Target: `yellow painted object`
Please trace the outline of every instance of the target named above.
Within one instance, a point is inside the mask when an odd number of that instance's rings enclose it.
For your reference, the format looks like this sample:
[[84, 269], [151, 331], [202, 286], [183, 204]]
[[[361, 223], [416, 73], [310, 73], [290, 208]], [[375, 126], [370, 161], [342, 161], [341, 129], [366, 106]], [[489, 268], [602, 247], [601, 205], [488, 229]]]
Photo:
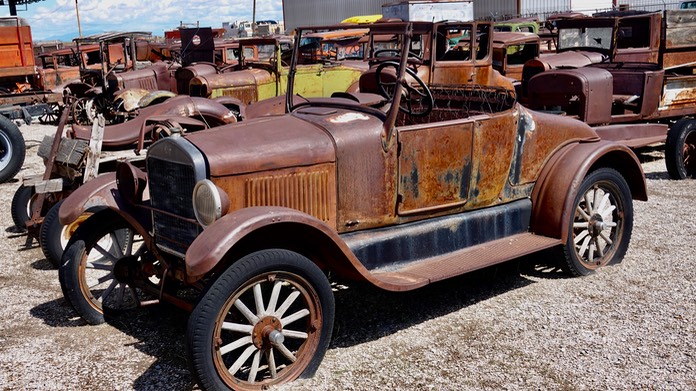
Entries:
[[344, 19], [341, 23], [350, 24], [362, 24], [373, 23], [382, 18], [382, 14], [376, 14], [372, 15], [367, 15], [355, 16]]

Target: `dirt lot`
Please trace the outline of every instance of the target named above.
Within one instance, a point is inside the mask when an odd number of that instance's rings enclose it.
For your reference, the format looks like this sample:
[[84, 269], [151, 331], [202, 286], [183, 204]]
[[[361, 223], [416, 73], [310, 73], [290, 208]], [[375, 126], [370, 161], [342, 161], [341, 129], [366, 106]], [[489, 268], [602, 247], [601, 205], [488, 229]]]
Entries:
[[[650, 202], [636, 202], [633, 238], [624, 262], [587, 278], [569, 279], [548, 265], [548, 254], [540, 254], [404, 294], [385, 293], [364, 285], [336, 285], [337, 317], [331, 347], [316, 376], [282, 388], [302, 390], [356, 390], [389, 389], [427, 390], [500, 389], [635, 389], [696, 390], [696, 181], [669, 181], [660, 154], [651, 153], [643, 167], [647, 174]], [[0, 247], [0, 390], [55, 390], [78, 389], [101, 390], [186, 390], [194, 388], [187, 365], [184, 338], [187, 314], [166, 305], [136, 311], [102, 326], [88, 326], [76, 316], [61, 294], [57, 273], [44, 258], [36, 243], [27, 243], [27, 237], [13, 229], [9, 204], [20, 182], [0, 184], [0, 211], [4, 232]], [[54, 127], [22, 126], [28, 147], [27, 161], [20, 175], [35, 174], [44, 168], [35, 153], [44, 134], [53, 134]]]

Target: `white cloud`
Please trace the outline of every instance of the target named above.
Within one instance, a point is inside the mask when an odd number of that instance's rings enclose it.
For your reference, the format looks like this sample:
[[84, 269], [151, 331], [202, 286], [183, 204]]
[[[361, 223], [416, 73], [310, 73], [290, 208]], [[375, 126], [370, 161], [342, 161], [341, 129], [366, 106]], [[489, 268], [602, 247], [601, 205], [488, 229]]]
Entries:
[[[90, 34], [108, 31], [150, 31], [155, 35], [162, 35], [164, 30], [176, 28], [181, 23], [198, 23], [202, 26], [219, 27], [225, 22], [244, 20], [251, 20], [252, 16], [253, 0], [211, 0], [207, 1], [197, 0], [186, 2], [170, 0], [147, 1], [133, 0], [78, 0], [78, 7], [83, 34]], [[55, 0], [55, 6], [50, 6], [40, 3], [29, 5], [29, 11], [21, 15], [29, 20], [35, 40], [50, 39], [63, 36], [78, 37], [77, 21], [75, 9], [75, 0]], [[282, 0], [257, 0], [257, 19], [282, 19]]]

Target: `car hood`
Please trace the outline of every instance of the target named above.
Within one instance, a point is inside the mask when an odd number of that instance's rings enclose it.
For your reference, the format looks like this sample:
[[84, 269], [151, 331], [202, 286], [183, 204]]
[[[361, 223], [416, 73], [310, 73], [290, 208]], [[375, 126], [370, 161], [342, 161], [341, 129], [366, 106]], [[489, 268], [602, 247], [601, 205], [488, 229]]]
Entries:
[[205, 82], [211, 89], [228, 87], [231, 86], [254, 86], [276, 80], [273, 74], [267, 70], [262, 68], [256, 68], [252, 69], [247, 69], [236, 71], [196, 76], [201, 82]]
[[606, 55], [598, 52], [588, 51], [565, 51], [565, 52], [543, 55], [538, 59], [529, 61], [535, 61], [540, 62], [546, 65], [546, 69], [554, 69], [568, 67], [578, 68], [593, 64], [602, 62]]
[[336, 155], [333, 140], [325, 130], [287, 113], [286, 115], [257, 118], [247, 121], [218, 127], [205, 132], [194, 133], [185, 137], [208, 157], [210, 177], [218, 177], [278, 169], [282, 168], [313, 165], [323, 163], [334, 162]]

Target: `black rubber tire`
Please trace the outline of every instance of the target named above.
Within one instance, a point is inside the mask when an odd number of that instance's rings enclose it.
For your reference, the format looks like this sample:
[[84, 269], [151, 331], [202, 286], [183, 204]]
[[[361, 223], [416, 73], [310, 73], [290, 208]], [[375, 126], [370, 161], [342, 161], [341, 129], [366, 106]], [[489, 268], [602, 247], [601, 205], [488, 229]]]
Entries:
[[13, 178], [21, 169], [25, 159], [26, 147], [24, 139], [17, 125], [4, 116], [0, 115], [0, 183], [3, 183]]
[[32, 200], [35, 195], [35, 188], [32, 186], [27, 186], [21, 185], [15, 192], [11, 204], [11, 214], [13, 222], [18, 228], [26, 228], [26, 222], [31, 218], [30, 213]]
[[[82, 223], [72, 236], [65, 249], [59, 269], [59, 281], [65, 298], [84, 320], [93, 325], [100, 324], [104, 322], [109, 313], [134, 308], [138, 304], [136, 300], [126, 306], [106, 306], [98, 301], [94, 293], [104, 293], [108, 288], [93, 291], [87, 284], [86, 267], [88, 254], [98, 241], [106, 235], [113, 232], [124, 232], [123, 236], [117, 233], [116, 238], [127, 237], [127, 230], [132, 229], [124, 219], [113, 210], [106, 209], [93, 215]], [[104, 272], [112, 272], [110, 278], [104, 277], [105, 281], [117, 281], [113, 274], [113, 263], [100, 262]], [[111, 246], [108, 252], [118, 258], [118, 252], [115, 246]], [[120, 249], [126, 248], [126, 243], [120, 243]], [[128, 284], [122, 284], [127, 288], [133, 290]]]
[[60, 222], [58, 216], [59, 210], [64, 200], [62, 200], [53, 205], [44, 218], [40, 228], [39, 237], [39, 242], [43, 253], [46, 258], [54, 267], [59, 268], [64, 249], [61, 243], [61, 237], [64, 226]]
[[679, 180], [690, 178], [696, 178], [696, 120], [685, 118], [678, 121], [669, 128], [665, 148], [665, 160], [667, 171], [672, 179]]
[[[272, 249], [260, 251], [244, 257], [225, 270], [215, 281], [211, 282], [189, 318], [187, 334], [188, 351], [193, 373], [200, 387], [207, 390], [230, 389], [263, 389], [260, 387], [284, 383], [299, 377], [312, 377], [328, 349], [333, 326], [335, 306], [333, 294], [327, 278], [317, 266], [304, 256], [285, 250]], [[250, 384], [247, 379], [233, 377], [236, 373], [218, 373], [217, 368], [229, 368], [228, 361], [234, 362], [246, 349], [232, 350], [236, 353], [227, 361], [222, 356], [232, 353], [221, 353], [215, 346], [224, 343], [223, 338], [236, 341], [237, 337], [232, 337], [233, 331], [221, 331], [219, 319], [229, 320], [240, 313], [233, 313], [234, 302], [247, 296], [257, 283], [267, 294], [271, 284], [281, 281], [285, 283], [284, 287], [301, 293], [292, 304], [309, 311], [309, 315], [303, 318], [306, 336], [302, 343], [290, 337], [282, 344], [289, 350], [296, 347], [296, 361], [279, 370], [274, 381]], [[264, 314], [254, 326], [275, 316], [273, 312]], [[276, 347], [268, 349], [275, 352], [273, 357], [283, 357]], [[271, 308], [270, 301], [261, 301], [266, 310]], [[291, 308], [286, 313], [295, 314], [295, 309]], [[246, 339], [246, 332], [241, 332], [242, 337]], [[257, 349], [255, 353], [261, 355], [261, 349]], [[251, 324], [252, 320], [240, 320]], [[300, 327], [294, 322], [292, 328]], [[247, 349], [254, 347], [250, 344]]]
[[[610, 168], [600, 168], [588, 174], [583, 181], [575, 198], [572, 211], [570, 211], [569, 232], [568, 238], [563, 248], [564, 261], [561, 265], [565, 272], [572, 276], [582, 276], [591, 274], [599, 268], [621, 262], [628, 248], [632, 232], [633, 220], [633, 207], [630, 189], [626, 181], [620, 173]], [[585, 196], [593, 187], [598, 187], [604, 191], [600, 195], [609, 194], [607, 200], [614, 209], [608, 211], [602, 207], [607, 204], [593, 195], [591, 211], [589, 213]], [[604, 244], [599, 257], [595, 257], [594, 251], [590, 248], [593, 239], [596, 239], [594, 249]], [[588, 222], [587, 228], [574, 227], [574, 223], [583, 223]], [[585, 218], [575, 210], [582, 208], [590, 219]], [[580, 236], [580, 252], [576, 247], [576, 236]], [[616, 223], [615, 227], [606, 228], [602, 225]], [[611, 244], [603, 239], [600, 232], [611, 240]], [[588, 255], [585, 259], [585, 246], [581, 243], [585, 243]], [[601, 216], [603, 212], [612, 216]], [[591, 255], [592, 263], [587, 260]]]

